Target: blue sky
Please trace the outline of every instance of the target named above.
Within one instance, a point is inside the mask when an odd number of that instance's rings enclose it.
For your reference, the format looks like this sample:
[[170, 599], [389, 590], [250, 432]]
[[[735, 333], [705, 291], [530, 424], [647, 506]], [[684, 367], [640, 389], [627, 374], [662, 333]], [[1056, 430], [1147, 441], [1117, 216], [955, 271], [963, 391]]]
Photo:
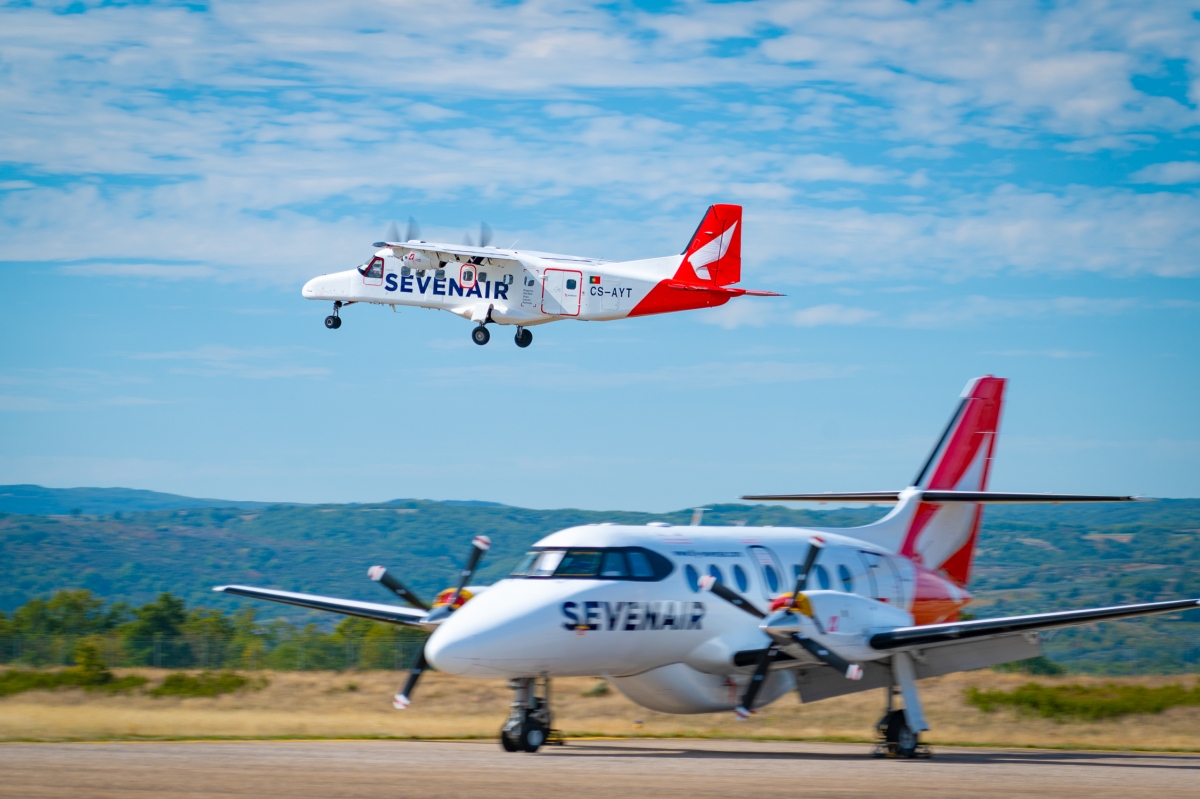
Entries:
[[[842, 2], [637, 3], [299, 3], [21, 3], [0, 7], [0, 260], [8, 301], [0, 322], [0, 482], [134, 487], [234, 499], [365, 502], [401, 497], [484, 499], [522, 505], [661, 510], [732, 499], [745, 492], [895, 489], [909, 482], [969, 377], [991, 372], [1011, 378], [993, 488], [1200, 496], [1200, 3]], [[603, 324], [560, 323], [536, 329], [534, 346], [519, 351], [504, 334], [476, 348], [462, 319], [429, 311], [350, 307], [338, 332], [321, 327], [328, 309], [298, 295], [307, 277], [359, 264], [393, 219], [418, 218], [425, 238], [457, 239], [486, 219], [504, 244], [616, 259], [678, 253], [710, 202], [745, 205], [744, 286], [785, 292], [785, 299], [739, 300], [719, 310]]]

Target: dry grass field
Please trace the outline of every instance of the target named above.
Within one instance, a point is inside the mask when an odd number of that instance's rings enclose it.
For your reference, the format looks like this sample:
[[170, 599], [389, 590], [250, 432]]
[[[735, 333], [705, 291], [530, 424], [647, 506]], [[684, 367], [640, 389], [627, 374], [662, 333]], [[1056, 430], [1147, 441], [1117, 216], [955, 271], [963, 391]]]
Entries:
[[[141, 694], [110, 696], [75, 689], [31, 692], [0, 699], [0, 740], [42, 741], [136, 739], [259, 738], [359, 738], [363, 737], [462, 738], [494, 736], [507, 712], [510, 693], [501, 681], [471, 680], [429, 672], [423, 679], [410, 710], [393, 711], [389, 700], [405, 675], [387, 672], [268, 672], [268, 687], [210, 698], [156, 698]], [[558, 725], [568, 736], [637, 736], [869, 741], [883, 702], [879, 690], [802, 706], [792, 697], [785, 697], [742, 724], [731, 713], [676, 717], [644, 710], [614, 691], [602, 696], [583, 696], [598, 681], [578, 678], [555, 681], [553, 695]], [[981, 671], [947, 676], [922, 683], [932, 731], [925, 736], [930, 743], [1032, 747], [1096, 748], [1200, 751], [1200, 707], [1176, 707], [1161, 714], [1132, 716], [1110, 721], [1062, 723], [1005, 710], [985, 714], [963, 701], [967, 686], [1010, 689], [1030, 680], [1028, 676]], [[1126, 678], [1035, 678], [1044, 684], [1119, 682], [1153, 686], [1174, 683], [1194, 686], [1197, 676]], [[141, 673], [157, 684], [165, 672], [118, 669], [118, 674]]]

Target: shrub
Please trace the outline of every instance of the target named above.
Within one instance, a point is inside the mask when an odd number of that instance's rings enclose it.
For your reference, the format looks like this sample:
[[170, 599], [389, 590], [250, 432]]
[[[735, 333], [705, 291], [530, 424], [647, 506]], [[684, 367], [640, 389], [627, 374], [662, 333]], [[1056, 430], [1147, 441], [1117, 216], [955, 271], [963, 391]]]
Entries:
[[1160, 713], [1173, 706], [1200, 706], [1200, 684], [1189, 690], [1178, 684], [1153, 688], [1108, 683], [1101, 686], [1083, 686], [1075, 684], [1059, 686], [1048, 686], [1030, 682], [1012, 691], [982, 691], [973, 687], [966, 690], [966, 702], [986, 712], [993, 712], [1002, 705], [1011, 706], [1021, 711], [1059, 720], [1099, 720], [1134, 714]]
[[222, 672], [201, 672], [195, 675], [182, 672], [176, 672], [168, 675], [159, 686], [149, 691], [152, 696], [212, 697], [246, 688], [257, 691], [267, 684], [265, 677], [254, 680], [230, 671]]
[[599, 681], [596, 685], [581, 693], [581, 696], [586, 697], [598, 697], [607, 695], [610, 691], [609, 684], [605, 681]]
[[1001, 672], [1015, 672], [1040, 676], [1055, 676], [1064, 674], [1066, 670], [1060, 665], [1042, 655], [1033, 658], [997, 665], [994, 669]]

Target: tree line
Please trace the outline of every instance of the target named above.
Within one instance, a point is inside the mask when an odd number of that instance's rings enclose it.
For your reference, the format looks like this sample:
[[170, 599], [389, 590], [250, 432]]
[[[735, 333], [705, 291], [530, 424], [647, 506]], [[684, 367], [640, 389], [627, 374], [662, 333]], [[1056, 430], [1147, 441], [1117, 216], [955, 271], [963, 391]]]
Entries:
[[183, 600], [166, 591], [140, 607], [121, 601], [110, 603], [85, 589], [63, 589], [46, 599], [33, 599], [9, 614], [0, 611], [0, 663], [36, 666], [70, 665], [80, 643], [94, 647], [107, 666], [145, 666], [171, 668], [259, 668], [285, 670], [374, 669], [404, 669], [410, 666], [425, 635], [419, 631], [357, 618], [344, 618], [331, 633], [313, 624], [295, 624], [280, 619], [259, 622], [255, 608], [244, 608], [232, 613], [201, 607], [188, 608]]

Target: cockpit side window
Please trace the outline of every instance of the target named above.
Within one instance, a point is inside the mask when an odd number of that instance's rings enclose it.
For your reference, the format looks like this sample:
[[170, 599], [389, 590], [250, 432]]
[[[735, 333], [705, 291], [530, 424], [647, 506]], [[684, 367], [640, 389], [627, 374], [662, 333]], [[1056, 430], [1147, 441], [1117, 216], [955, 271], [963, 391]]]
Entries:
[[628, 576], [626, 566], [624, 553], [617, 551], [608, 551], [604, 553], [600, 575], [603, 578], [624, 578]]
[[531, 550], [521, 559], [510, 575], [514, 577], [586, 579], [590, 578], [644, 581], [659, 581], [672, 573], [674, 566], [668, 558], [653, 551], [637, 547], [619, 548]]
[[359, 271], [367, 278], [382, 279], [383, 275], [384, 263], [383, 259], [377, 257], [360, 267]]
[[564, 557], [554, 573], [556, 577], [594, 577], [598, 576], [603, 553], [598, 550], [569, 550]]

